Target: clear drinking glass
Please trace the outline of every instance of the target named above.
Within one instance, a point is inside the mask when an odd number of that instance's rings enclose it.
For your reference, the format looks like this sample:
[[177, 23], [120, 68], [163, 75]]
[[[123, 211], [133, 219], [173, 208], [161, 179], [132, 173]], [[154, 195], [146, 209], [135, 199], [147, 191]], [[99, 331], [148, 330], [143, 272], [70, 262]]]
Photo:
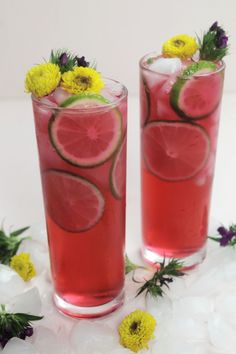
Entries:
[[125, 216], [126, 182], [126, 140], [127, 118], [127, 89], [116, 81], [106, 79], [101, 95], [105, 97], [104, 102], [94, 94], [94, 100], [90, 100], [82, 106], [76, 100], [65, 107], [61, 107], [53, 101], [53, 97], [40, 100], [32, 96], [39, 156], [50, 256], [52, 276], [55, 290], [54, 299], [57, 308], [65, 314], [76, 317], [96, 317], [109, 313], [121, 305], [123, 300], [124, 270]]
[[154, 52], [143, 57], [140, 62], [140, 94], [141, 116], [141, 176], [143, 257], [149, 263], [154, 264], [169, 258], [181, 258], [186, 267], [191, 267], [202, 261], [205, 256], [211, 194], [217, 143], [217, 139], [225, 66], [223, 62], [219, 63], [214, 71], [205, 70], [188, 78], [181, 78], [179, 72], [168, 75], [152, 71], [149, 64], [159, 56]]

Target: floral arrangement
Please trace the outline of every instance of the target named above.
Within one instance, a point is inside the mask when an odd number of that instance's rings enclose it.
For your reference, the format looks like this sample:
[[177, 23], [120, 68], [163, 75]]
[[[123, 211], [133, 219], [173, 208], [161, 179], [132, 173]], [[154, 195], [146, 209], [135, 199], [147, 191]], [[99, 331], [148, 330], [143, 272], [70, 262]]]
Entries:
[[222, 59], [228, 52], [228, 37], [226, 34], [224, 29], [218, 25], [218, 23], [216, 20], [211, 26], [207, 32], [203, 35], [202, 39], [198, 36], [195, 38], [185, 34], [177, 35], [169, 39], [163, 44], [162, 51], [163, 56], [169, 58], [173, 57], [177, 57], [183, 60], [190, 59], [198, 52], [199, 56], [199, 60], [218, 61]]
[[79, 57], [66, 51], [58, 50], [56, 51], [52, 51], [49, 61], [35, 66], [33, 67], [27, 72], [25, 80], [25, 88], [26, 92], [31, 93], [36, 97], [39, 98], [49, 95], [58, 87], [60, 87], [67, 92], [72, 94], [91, 93], [99, 93], [103, 87], [104, 83], [99, 72], [95, 69], [94, 65], [85, 60], [85, 56]]

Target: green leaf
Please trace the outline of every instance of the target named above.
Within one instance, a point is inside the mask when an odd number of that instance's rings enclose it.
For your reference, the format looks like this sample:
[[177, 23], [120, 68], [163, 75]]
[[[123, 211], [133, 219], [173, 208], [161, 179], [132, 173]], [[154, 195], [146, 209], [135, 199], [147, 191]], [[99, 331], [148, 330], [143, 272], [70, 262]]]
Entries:
[[28, 226], [23, 228], [22, 228], [14, 231], [10, 233], [10, 237], [15, 237], [20, 235], [31, 227]]
[[25, 227], [20, 229], [12, 231], [8, 237], [3, 229], [0, 230], [0, 263], [7, 265], [11, 264], [10, 263], [11, 258], [16, 254], [20, 245], [24, 239], [29, 238], [27, 237], [21, 237], [22, 233], [29, 229], [29, 227]]
[[127, 274], [131, 272], [132, 271], [136, 270], [136, 269], [140, 268], [139, 266], [135, 264], [131, 261], [130, 260], [127, 255], [126, 253], [125, 258], [125, 274]]
[[44, 317], [42, 316], [37, 316], [24, 313], [15, 313], [17, 314], [13, 314], [24, 321], [37, 321], [42, 319]]

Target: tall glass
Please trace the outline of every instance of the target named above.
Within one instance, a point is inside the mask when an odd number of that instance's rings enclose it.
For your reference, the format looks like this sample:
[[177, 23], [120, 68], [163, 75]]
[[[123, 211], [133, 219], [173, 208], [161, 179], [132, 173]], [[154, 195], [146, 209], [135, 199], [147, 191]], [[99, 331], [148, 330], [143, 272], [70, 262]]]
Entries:
[[217, 143], [217, 139], [225, 64], [220, 62], [214, 71], [203, 70], [197, 74], [183, 78], [180, 72], [168, 75], [151, 70], [149, 63], [158, 56], [154, 52], [143, 57], [140, 62], [140, 93], [141, 115], [141, 176], [143, 257], [149, 263], [154, 264], [169, 258], [181, 258], [186, 267], [191, 267], [202, 261], [205, 256], [211, 194]]
[[32, 98], [38, 147], [43, 194], [49, 246], [52, 276], [55, 290], [54, 299], [57, 308], [65, 314], [76, 317], [96, 317], [109, 313], [121, 305], [123, 300], [124, 270], [125, 216], [126, 184], [126, 146], [127, 110], [127, 89], [115, 81], [106, 79], [105, 88], [101, 94], [110, 100], [102, 100], [94, 94], [94, 99], [87, 102], [82, 107], [76, 100], [68, 106], [63, 108], [48, 100]]

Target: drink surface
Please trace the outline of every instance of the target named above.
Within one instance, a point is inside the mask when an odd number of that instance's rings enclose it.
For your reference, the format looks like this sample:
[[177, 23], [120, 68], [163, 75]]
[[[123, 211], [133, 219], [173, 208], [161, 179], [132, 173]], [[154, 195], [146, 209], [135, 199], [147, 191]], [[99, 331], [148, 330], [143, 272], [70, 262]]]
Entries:
[[122, 290], [124, 282], [125, 205], [126, 149], [126, 98], [122, 88], [118, 87], [118, 83], [107, 81], [105, 88], [101, 93], [81, 102], [76, 100], [70, 106], [63, 109], [58, 106], [68, 98], [68, 94], [59, 89], [45, 99], [39, 100], [33, 99], [33, 105], [38, 146], [47, 227], [50, 253], [52, 274], [57, 295], [65, 301], [76, 306], [95, 306], [104, 304], [114, 299]]
[[221, 97], [223, 82], [223, 71], [218, 65], [204, 62], [196, 65], [191, 61], [182, 61], [178, 58], [171, 59], [165, 67], [159, 63], [164, 58], [152, 55], [142, 59], [140, 65], [141, 139], [141, 168], [142, 208], [142, 229], [144, 248], [152, 253], [170, 258], [175, 257], [186, 257], [200, 250], [206, 242], [212, 182], [213, 178], [216, 149]]

